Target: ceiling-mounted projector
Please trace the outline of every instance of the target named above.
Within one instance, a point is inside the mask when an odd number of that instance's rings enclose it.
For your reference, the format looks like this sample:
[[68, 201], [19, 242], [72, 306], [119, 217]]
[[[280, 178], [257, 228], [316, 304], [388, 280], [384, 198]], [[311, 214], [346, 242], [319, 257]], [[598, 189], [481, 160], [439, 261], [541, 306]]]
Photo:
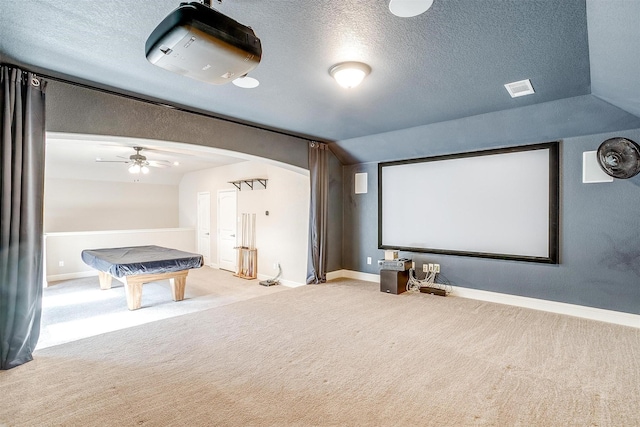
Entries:
[[262, 50], [260, 41], [251, 28], [243, 25], [207, 6], [196, 2], [182, 3], [159, 24], [147, 39], [145, 47], [148, 61], [169, 71], [212, 84], [223, 84], [245, 75], [256, 67], [261, 60]]

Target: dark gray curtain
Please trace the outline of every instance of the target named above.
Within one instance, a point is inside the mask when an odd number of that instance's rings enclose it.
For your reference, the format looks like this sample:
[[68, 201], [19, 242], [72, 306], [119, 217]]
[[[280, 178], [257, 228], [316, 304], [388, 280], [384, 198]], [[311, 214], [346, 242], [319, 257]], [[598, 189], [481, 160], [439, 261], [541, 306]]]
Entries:
[[328, 202], [328, 145], [323, 143], [311, 142], [309, 148], [310, 192], [310, 213], [309, 220], [310, 224], [307, 281], [308, 284], [316, 284], [326, 282], [326, 262]]
[[2, 65], [0, 71], [0, 212], [0, 369], [6, 370], [30, 361], [40, 333], [40, 326], [43, 280], [43, 257], [42, 253], [45, 119], [45, 82], [32, 73], [24, 72], [16, 68]]

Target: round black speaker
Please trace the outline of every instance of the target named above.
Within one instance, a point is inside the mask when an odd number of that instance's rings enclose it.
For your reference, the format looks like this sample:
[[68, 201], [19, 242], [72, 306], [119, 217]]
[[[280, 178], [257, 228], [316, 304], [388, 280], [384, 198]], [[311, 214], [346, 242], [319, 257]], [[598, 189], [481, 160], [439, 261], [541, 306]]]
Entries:
[[633, 141], [625, 138], [618, 137], [605, 140], [599, 147], [597, 151], [597, 156], [598, 162], [602, 169], [610, 176], [621, 179], [625, 179], [630, 178], [640, 173], [640, 146]]

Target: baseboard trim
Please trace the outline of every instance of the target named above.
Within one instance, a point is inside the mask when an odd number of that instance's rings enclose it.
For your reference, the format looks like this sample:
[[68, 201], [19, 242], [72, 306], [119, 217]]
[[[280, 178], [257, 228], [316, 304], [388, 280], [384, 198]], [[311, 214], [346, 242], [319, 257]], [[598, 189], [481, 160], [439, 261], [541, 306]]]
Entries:
[[[454, 286], [450, 295], [460, 297], [515, 306], [553, 313], [566, 315], [599, 321], [631, 327], [640, 328], [640, 315], [571, 304], [513, 295], [481, 290], [459, 287]], [[327, 273], [327, 279], [347, 278], [375, 282], [379, 283], [380, 275], [347, 270], [338, 270], [333, 272]]]
[[326, 276], [327, 280], [331, 280], [340, 278], [344, 278], [360, 280], [368, 281], [373, 282], [379, 282], [380, 276], [376, 274], [367, 273], [343, 269], [327, 273]]
[[51, 275], [47, 276], [46, 279], [47, 283], [52, 282], [64, 280], [70, 280], [74, 279], [90, 277], [94, 276], [98, 276], [98, 270], [92, 270], [90, 271], [79, 272]]

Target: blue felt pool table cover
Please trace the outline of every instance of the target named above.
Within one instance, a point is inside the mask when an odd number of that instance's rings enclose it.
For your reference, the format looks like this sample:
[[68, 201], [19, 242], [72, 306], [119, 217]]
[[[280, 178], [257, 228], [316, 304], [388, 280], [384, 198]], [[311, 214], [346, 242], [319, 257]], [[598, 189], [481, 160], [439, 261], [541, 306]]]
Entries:
[[81, 254], [82, 260], [88, 265], [100, 271], [106, 272], [115, 277], [144, 274], [155, 274], [172, 272], [203, 267], [203, 255], [152, 245], [150, 246], [140, 246], [116, 248], [93, 249], [83, 250]]

